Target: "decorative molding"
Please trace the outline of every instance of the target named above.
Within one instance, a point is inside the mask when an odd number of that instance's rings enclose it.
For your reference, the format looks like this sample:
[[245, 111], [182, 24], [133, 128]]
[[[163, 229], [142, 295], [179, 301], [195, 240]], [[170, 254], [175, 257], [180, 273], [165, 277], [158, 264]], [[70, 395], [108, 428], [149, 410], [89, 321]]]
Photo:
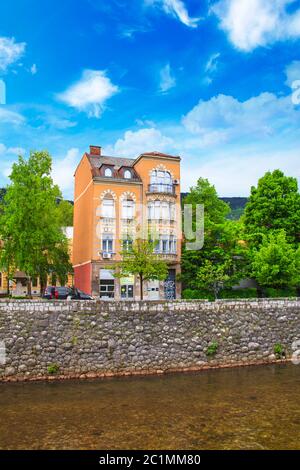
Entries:
[[103, 200], [108, 194], [112, 196], [112, 197], [116, 202], [117, 197], [115, 193], [115, 192], [110, 189], [106, 189], [108, 190], [103, 191], [100, 196], [100, 199]]
[[152, 172], [156, 170], [157, 171], [165, 171], [169, 173], [170, 173], [172, 180], [175, 180], [174, 175], [171, 170], [170, 170], [163, 164], [158, 164], [158, 165], [150, 170], [149, 169], [149, 174], [151, 177]]
[[166, 195], [158, 194], [151, 195], [147, 194], [147, 202], [153, 202], [157, 201], [164, 202], [168, 202], [174, 204], [175, 204], [174, 199], [174, 197]]
[[120, 197], [120, 199], [121, 201], [126, 200], [134, 200], [132, 201], [136, 202], [136, 196], [133, 192], [127, 191], [125, 191]]

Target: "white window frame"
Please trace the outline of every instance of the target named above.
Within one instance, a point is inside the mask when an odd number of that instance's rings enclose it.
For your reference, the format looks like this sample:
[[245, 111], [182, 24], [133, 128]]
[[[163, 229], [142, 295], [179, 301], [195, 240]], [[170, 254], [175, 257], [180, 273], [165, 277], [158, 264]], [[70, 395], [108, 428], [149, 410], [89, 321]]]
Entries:
[[[113, 172], [111, 168], [107, 167], [108, 168], [105, 168], [104, 172], [104, 176], [107, 177], [111, 177], [113, 176]], [[110, 174], [107, 174], [108, 173]]]
[[102, 201], [102, 217], [107, 218], [115, 218], [115, 203], [113, 199], [111, 198], [104, 198]]
[[103, 234], [102, 237], [102, 252], [105, 253], [113, 253], [114, 251], [114, 242], [113, 235], [111, 234]]
[[124, 199], [122, 202], [122, 218], [125, 219], [133, 219], [135, 215], [135, 204], [134, 200], [130, 199]]

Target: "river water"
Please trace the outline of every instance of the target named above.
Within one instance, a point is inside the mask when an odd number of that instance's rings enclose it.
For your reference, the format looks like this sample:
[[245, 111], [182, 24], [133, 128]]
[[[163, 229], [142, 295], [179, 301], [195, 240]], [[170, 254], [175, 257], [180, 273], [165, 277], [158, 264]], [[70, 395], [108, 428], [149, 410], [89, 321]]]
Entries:
[[87, 381], [67, 381], [61, 382], [0, 384], [0, 449], [7, 449], [216, 449], [300, 449], [300, 366], [289, 364], [207, 371], [194, 374], [177, 374], [157, 377], [121, 378]]

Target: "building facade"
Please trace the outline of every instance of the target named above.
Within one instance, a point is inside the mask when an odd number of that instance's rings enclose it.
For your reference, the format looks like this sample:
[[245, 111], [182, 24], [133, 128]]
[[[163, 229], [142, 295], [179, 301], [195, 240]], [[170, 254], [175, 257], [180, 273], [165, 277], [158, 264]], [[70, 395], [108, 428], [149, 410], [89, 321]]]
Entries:
[[180, 175], [180, 157], [154, 152], [142, 154], [135, 159], [102, 156], [101, 147], [91, 146], [89, 153], [84, 154], [75, 172], [74, 217], [73, 259], [74, 271], [74, 283], [77, 288], [102, 299], [140, 299], [138, 280], [133, 276], [119, 279], [114, 277], [114, 268], [121, 259], [121, 251], [132, 242], [135, 237], [142, 238], [150, 231], [157, 242], [155, 251], [160, 259], [164, 259], [168, 263], [169, 273], [165, 282], [150, 281], [144, 285], [144, 298], [149, 300], [172, 299], [180, 297], [180, 284], [175, 280], [180, 271], [181, 245]]

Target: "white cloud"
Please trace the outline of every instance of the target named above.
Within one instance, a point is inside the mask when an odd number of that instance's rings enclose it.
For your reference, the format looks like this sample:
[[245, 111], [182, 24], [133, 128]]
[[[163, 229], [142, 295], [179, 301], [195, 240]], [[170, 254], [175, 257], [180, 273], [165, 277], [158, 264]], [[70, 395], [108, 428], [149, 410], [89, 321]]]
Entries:
[[134, 132], [132, 131], [127, 131], [122, 139], [118, 139], [113, 147], [108, 147], [104, 150], [104, 154], [135, 158], [141, 153], [149, 151], [159, 151], [163, 152], [168, 150], [173, 143], [172, 139], [165, 136], [158, 130], [154, 128], [145, 128]]
[[226, 141], [238, 141], [243, 140], [248, 137], [251, 140], [268, 138], [272, 136], [290, 132], [298, 128], [300, 115], [300, 111], [294, 107], [290, 96], [282, 97], [278, 97], [271, 93], [266, 92], [242, 102], [231, 96], [221, 95], [214, 97], [207, 101], [200, 100], [198, 104], [183, 118], [183, 123], [187, 130], [193, 134], [197, 134], [200, 138], [207, 139], [209, 135], [215, 140], [215, 144]]
[[205, 67], [205, 71], [209, 73], [214, 72], [217, 70], [218, 64], [218, 58], [220, 57], [220, 53], [215, 53], [211, 55], [207, 62]]
[[105, 103], [108, 99], [119, 91], [119, 88], [113, 84], [107, 76], [105, 71], [89, 70], [84, 70], [84, 71], [80, 80], [72, 85], [64, 92], [57, 95], [57, 98], [61, 101], [70, 106], [86, 113], [90, 117], [99, 118], [103, 111]]
[[5, 180], [7, 180], [8, 179], [11, 172], [13, 162], [11, 160], [12, 156], [14, 159], [20, 155], [24, 156], [25, 154], [25, 149], [20, 147], [8, 147], [0, 142], [0, 174], [3, 175]]
[[217, 158], [210, 158], [208, 161], [198, 162], [191, 165], [182, 165], [182, 171], [183, 191], [189, 190], [190, 186], [195, 185], [197, 180], [200, 176], [209, 179], [210, 182], [215, 185], [220, 196], [249, 196], [250, 192], [251, 186], [256, 185], [259, 178], [263, 176], [267, 171], [272, 171], [278, 168], [282, 170], [286, 175], [297, 177], [300, 184], [300, 162], [298, 150], [262, 151], [260, 151], [258, 147], [255, 151], [247, 150], [230, 151], [223, 154], [219, 154]]
[[211, 11], [217, 15], [220, 21], [220, 26], [228, 35], [229, 39], [236, 48], [248, 52], [260, 46], [266, 46], [280, 40], [292, 39], [300, 37], [300, 11], [299, 9], [292, 13], [287, 13], [287, 7], [295, 2], [295, 0], [221, 0], [211, 7]]
[[0, 124], [11, 124], [18, 125], [24, 123], [25, 121], [24, 117], [20, 114], [14, 111], [9, 110], [7, 107], [2, 107], [1, 105], [0, 110]]
[[300, 61], [293, 61], [292, 63], [287, 66], [285, 70], [287, 78], [286, 83], [289, 87], [292, 87], [293, 82], [300, 80]]
[[176, 84], [176, 80], [171, 71], [170, 64], [168, 64], [162, 68], [160, 72], [160, 92], [165, 93], [175, 86]]
[[208, 84], [208, 85], [212, 83], [213, 79], [214, 76], [217, 71], [219, 64], [219, 59], [221, 54], [219, 52], [211, 55], [205, 65], [204, 70], [206, 74], [205, 78], [204, 79], [204, 83]]
[[81, 156], [78, 148], [71, 148], [63, 158], [58, 158], [54, 159], [53, 164], [52, 176], [54, 183], [58, 185], [62, 192], [65, 198], [73, 199], [74, 195], [74, 189], [73, 191], [74, 183], [74, 173], [77, 166], [79, 162]]
[[9, 66], [16, 62], [22, 56], [24, 52], [26, 47], [26, 43], [22, 42], [23, 43], [17, 43], [14, 38], [0, 37], [0, 71], [5, 72]]
[[190, 17], [186, 7], [182, 0], [145, 0], [145, 3], [149, 5], [157, 5], [161, 7], [166, 13], [176, 18], [181, 22], [187, 26], [192, 28], [196, 28], [201, 18], [194, 18]]
[[33, 64], [30, 69], [31, 74], [34, 75], [37, 73], [37, 68], [36, 64]]
[[20, 147], [7, 147], [2, 143], [0, 143], [0, 155], [1, 157], [7, 155], [24, 155], [26, 150]]

